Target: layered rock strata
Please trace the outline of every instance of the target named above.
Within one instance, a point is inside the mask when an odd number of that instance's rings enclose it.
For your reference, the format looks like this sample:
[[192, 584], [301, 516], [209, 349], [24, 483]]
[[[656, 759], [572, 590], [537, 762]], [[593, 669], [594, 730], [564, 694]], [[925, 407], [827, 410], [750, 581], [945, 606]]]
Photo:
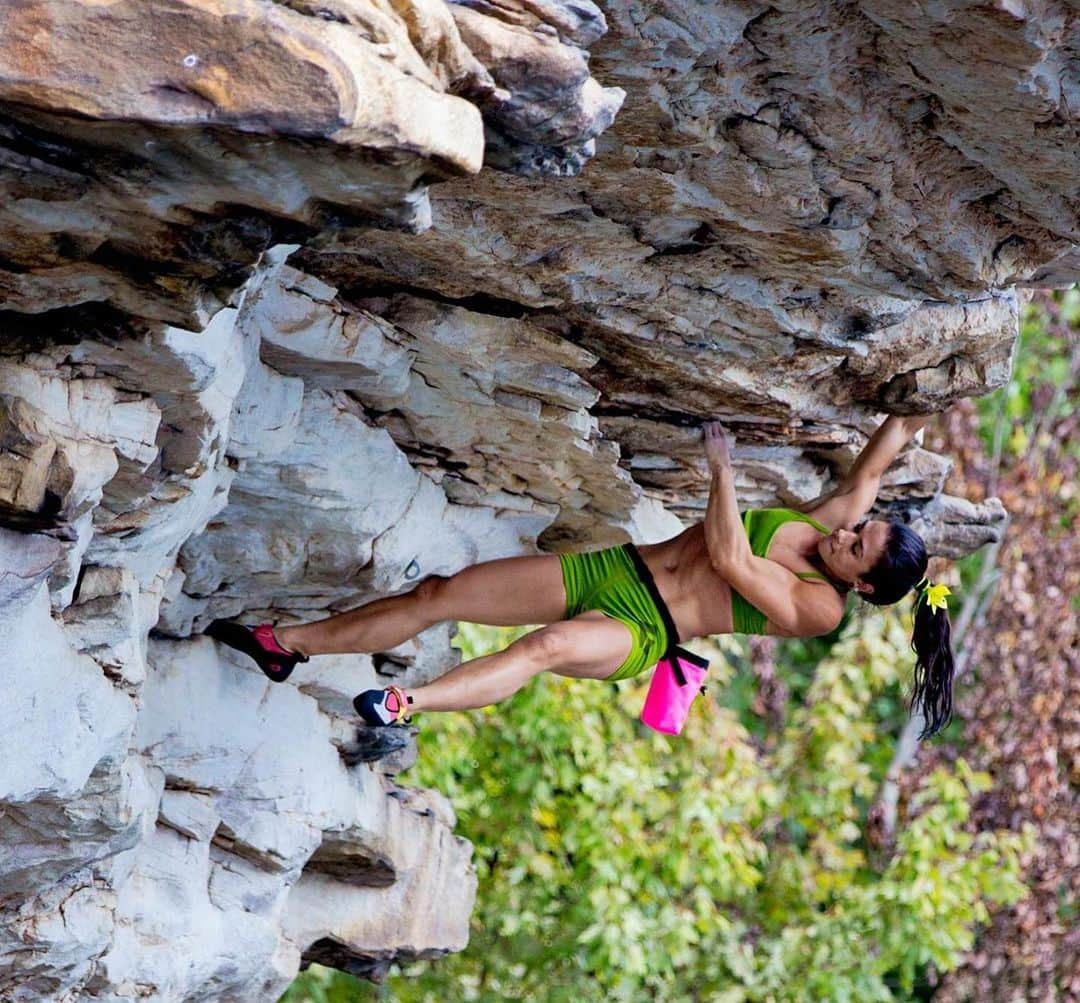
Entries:
[[4, 152], [0, 231], [5, 251], [0, 266], [0, 289], [9, 308], [33, 313], [89, 302], [111, 302], [130, 315], [201, 329], [243, 283], [259, 254], [277, 240], [309, 237], [325, 229], [391, 226], [415, 231], [431, 224], [426, 190], [432, 181], [478, 171], [488, 150], [498, 165], [537, 174], [579, 170], [622, 102], [621, 91], [602, 88], [589, 73], [585, 45], [604, 31], [604, 17], [589, 1], [526, 5], [510, 20], [437, 0], [386, 3], [237, 0], [159, 4], [5, 0], [0, 51], [0, 138]]
[[[615, 3], [602, 12], [587, 0], [152, 3], [0, 0], [0, 525], [0, 641], [4, 652], [0, 716], [0, 998], [267, 1000], [281, 990], [305, 958], [375, 975], [392, 961], [463, 948], [476, 883], [446, 800], [395, 781], [415, 749], [369, 764], [352, 731], [349, 698], [380, 677], [419, 683], [454, 664], [445, 624], [390, 652], [316, 659], [280, 687], [197, 635], [215, 617], [302, 619], [344, 609], [489, 557], [666, 536], [703, 511], [706, 487], [697, 426], [718, 414], [734, 429], [739, 489], [747, 504], [800, 501], [828, 489], [884, 411], [931, 411], [1005, 380], [1023, 287], [1078, 276], [1077, 15], [1064, 7], [1032, 15], [1006, 3], [897, 11], [888, 5]], [[1002, 532], [1002, 509], [941, 495], [948, 460], [914, 446], [889, 473], [880, 509], [912, 521], [941, 555], [966, 553]]]

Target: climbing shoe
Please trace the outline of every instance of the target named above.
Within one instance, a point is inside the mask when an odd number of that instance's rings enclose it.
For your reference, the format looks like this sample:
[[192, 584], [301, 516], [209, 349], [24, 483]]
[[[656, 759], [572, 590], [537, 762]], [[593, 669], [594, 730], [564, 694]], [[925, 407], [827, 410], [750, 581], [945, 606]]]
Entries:
[[411, 723], [411, 717], [406, 716], [412, 700], [399, 686], [391, 686], [384, 689], [375, 689], [364, 691], [354, 698], [353, 705], [360, 717], [367, 723], [374, 726], [381, 726], [399, 723]]
[[288, 678], [296, 664], [309, 661], [308, 656], [288, 651], [280, 646], [275, 638], [271, 624], [250, 627], [229, 621], [219, 620], [211, 623], [204, 634], [251, 657], [272, 681], [281, 682]]

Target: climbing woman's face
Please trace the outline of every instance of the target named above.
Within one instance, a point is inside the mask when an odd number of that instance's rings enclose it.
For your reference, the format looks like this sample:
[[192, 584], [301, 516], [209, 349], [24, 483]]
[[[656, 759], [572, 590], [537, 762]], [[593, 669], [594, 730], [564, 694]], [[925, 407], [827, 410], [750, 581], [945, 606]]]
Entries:
[[822, 539], [818, 546], [819, 555], [834, 577], [850, 584], [861, 591], [866, 591], [871, 588], [861, 581], [861, 576], [873, 568], [885, 551], [890, 530], [888, 522], [879, 520], [870, 520], [863, 523], [854, 530], [838, 529]]

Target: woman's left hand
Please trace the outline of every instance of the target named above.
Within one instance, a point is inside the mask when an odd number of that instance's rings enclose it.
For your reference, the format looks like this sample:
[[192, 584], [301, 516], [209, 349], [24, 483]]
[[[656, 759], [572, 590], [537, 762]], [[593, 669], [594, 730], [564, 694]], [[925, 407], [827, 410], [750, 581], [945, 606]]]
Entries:
[[710, 421], [703, 426], [704, 439], [706, 456], [710, 471], [730, 466], [730, 449], [734, 442], [730, 439], [723, 425], [718, 421]]

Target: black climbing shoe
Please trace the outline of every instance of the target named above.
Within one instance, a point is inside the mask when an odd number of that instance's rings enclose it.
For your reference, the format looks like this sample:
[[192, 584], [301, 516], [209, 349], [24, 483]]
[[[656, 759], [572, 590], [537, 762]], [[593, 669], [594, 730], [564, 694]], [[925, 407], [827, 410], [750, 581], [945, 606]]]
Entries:
[[400, 723], [409, 723], [412, 718], [406, 716], [412, 700], [399, 686], [391, 686], [384, 689], [375, 689], [364, 691], [354, 698], [353, 705], [360, 717], [367, 723], [374, 726], [383, 726]]
[[288, 678], [296, 664], [309, 661], [308, 656], [287, 651], [279, 645], [275, 638], [271, 624], [263, 624], [252, 628], [231, 621], [217, 620], [210, 624], [204, 634], [251, 657], [272, 681], [281, 682]]

